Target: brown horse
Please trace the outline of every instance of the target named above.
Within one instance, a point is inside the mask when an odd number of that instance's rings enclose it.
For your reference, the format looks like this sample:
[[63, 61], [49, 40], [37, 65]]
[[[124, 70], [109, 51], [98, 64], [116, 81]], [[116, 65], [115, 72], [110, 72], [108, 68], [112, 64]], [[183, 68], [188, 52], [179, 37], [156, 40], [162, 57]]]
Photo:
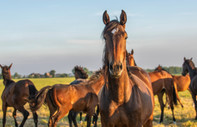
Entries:
[[41, 107], [41, 106], [45, 101], [48, 106], [50, 111], [50, 116], [48, 125], [50, 126], [48, 127], [55, 127], [58, 121], [62, 118], [71, 110], [77, 112], [82, 111], [86, 113], [87, 113], [87, 119], [88, 123], [87, 126], [90, 127], [90, 123], [91, 117], [94, 113], [95, 109], [95, 105], [96, 107], [98, 103], [98, 98], [97, 96], [101, 88], [104, 84], [104, 80], [103, 71], [102, 72], [101, 70], [96, 72], [93, 76], [91, 76], [89, 80], [85, 82], [83, 82], [77, 85], [69, 85], [57, 84], [53, 86], [48, 86], [41, 89], [38, 93], [35, 98], [31, 100], [34, 104], [30, 106], [35, 110], [35, 111]]
[[[3, 127], [5, 127], [6, 121], [6, 115], [7, 107], [12, 107], [14, 108], [13, 117], [15, 122], [15, 126], [17, 127], [18, 125], [17, 121], [16, 120], [16, 112], [17, 110], [21, 112], [22, 113], [24, 117], [21, 124], [20, 123], [20, 127], [23, 127], [29, 115], [29, 113], [24, 107], [24, 106], [28, 101], [30, 99], [34, 97], [37, 92], [37, 91], [33, 83], [29, 80], [21, 80], [17, 82], [15, 82], [11, 79], [11, 75], [10, 68], [12, 67], [12, 63], [10, 66], [4, 66], [0, 65], [1, 69], [2, 67], [3, 82], [5, 86], [5, 87], [2, 94], [2, 100], [3, 118]], [[36, 112], [32, 112], [33, 114], [34, 122], [36, 127], [37, 127], [38, 117]]]
[[196, 115], [195, 120], [197, 120], [197, 103], [196, 99], [197, 93], [197, 70], [194, 63], [193, 64], [192, 58], [190, 59], [186, 59], [184, 56], [184, 62], [182, 66], [183, 70], [182, 68], [182, 75], [185, 76], [188, 72], [191, 80], [191, 84], [190, 82], [189, 88], [191, 92], [192, 98], [195, 105], [195, 107]]
[[[81, 66], [75, 66], [74, 69], [75, 80], [69, 84], [72, 85], [76, 85], [82, 82], [83, 82], [87, 81], [88, 75]], [[82, 112], [76, 112], [71, 110], [70, 112], [69, 110], [68, 118], [69, 122], [69, 126], [72, 127], [72, 121], [75, 127], [78, 127], [76, 119], [77, 118], [77, 114], [80, 113], [80, 123], [82, 120]]]
[[[164, 104], [163, 99], [163, 95], [166, 90], [167, 95], [170, 99], [170, 106], [172, 110], [173, 117], [174, 123], [175, 121], [175, 120], [173, 108], [173, 100], [176, 105], [177, 101], [176, 103], [176, 98], [178, 99], [181, 105], [183, 104], [181, 103], [177, 93], [176, 86], [174, 86], [173, 79], [172, 78], [171, 74], [170, 74], [164, 70], [163, 70], [161, 66], [158, 66], [155, 70], [154, 72], [150, 72], [149, 75], [150, 75], [153, 89], [154, 95], [157, 95], [158, 97], [161, 109], [161, 113], [160, 122], [164, 121], [163, 120], [163, 114], [165, 105]], [[133, 68], [133, 66], [137, 66], [136, 65], [133, 54], [134, 52], [132, 49], [131, 53], [127, 53], [127, 62], [129, 66], [132, 66], [129, 68]], [[135, 73], [137, 72], [135, 71], [131, 71]], [[176, 93], [175, 95], [171, 93]], [[172, 87], [173, 85], [173, 88], [170, 87]]]
[[176, 86], [174, 86], [174, 84], [173, 79], [171, 74], [166, 71], [159, 65], [155, 70], [156, 71], [150, 72], [149, 73], [151, 79], [153, 90], [154, 95], [157, 95], [158, 97], [159, 102], [160, 104], [161, 112], [160, 123], [163, 122], [164, 107], [165, 107], [163, 100], [163, 96], [165, 92], [168, 98], [169, 98], [169, 102], [171, 110], [172, 110], [173, 121], [175, 124], [176, 120], [174, 114], [174, 109], [173, 102], [176, 106], [177, 104], [177, 93]]
[[134, 50], [132, 49], [130, 53], [126, 52], [126, 56], [127, 66], [137, 66], [136, 62], [135, 62], [133, 54], [134, 54]]
[[[182, 91], [189, 90], [189, 86], [191, 81], [189, 75], [183, 76], [177, 76], [173, 75], [172, 78], [173, 76], [174, 83], [176, 86], [178, 92]], [[179, 96], [177, 96], [177, 99], [183, 108], [183, 105], [180, 100]]]
[[120, 18], [120, 22], [116, 20], [111, 21], [106, 10], [103, 15], [103, 20], [105, 27], [103, 33], [103, 37], [105, 40], [104, 58], [105, 78], [105, 84], [101, 92], [100, 105], [101, 122], [103, 127], [112, 127], [123, 126], [127, 127], [138, 126], [152, 126], [152, 114], [154, 105], [153, 98], [152, 88], [147, 86], [145, 82], [127, 70], [126, 61], [126, 42], [127, 34], [125, 30], [125, 24], [127, 19], [126, 14], [123, 9]]

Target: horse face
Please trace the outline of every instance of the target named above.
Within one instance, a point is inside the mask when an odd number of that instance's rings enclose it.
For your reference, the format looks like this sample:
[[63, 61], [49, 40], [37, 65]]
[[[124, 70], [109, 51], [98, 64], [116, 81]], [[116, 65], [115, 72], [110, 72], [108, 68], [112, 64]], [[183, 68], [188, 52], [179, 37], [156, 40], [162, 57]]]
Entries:
[[2, 69], [2, 74], [6, 76], [9, 75], [10, 75], [10, 68], [12, 67], [12, 63], [10, 66], [4, 66], [0, 65], [0, 66]]
[[107, 13], [106, 14], [106, 10], [103, 15], [103, 21], [105, 25], [106, 23], [106, 30], [108, 27], [108, 30], [104, 31], [103, 36], [105, 40], [106, 46], [106, 50], [105, 48], [106, 57], [109, 65], [109, 71], [111, 76], [117, 78], [122, 74], [123, 70], [123, 65], [125, 64], [126, 66], [126, 60], [125, 62], [126, 54], [126, 44], [127, 34], [125, 30], [125, 25], [126, 21], [122, 21], [122, 20], [126, 20], [126, 14], [123, 10], [121, 16], [123, 18], [120, 18], [120, 22], [115, 22], [113, 21], [109, 22], [109, 17]]
[[188, 64], [187, 66], [188, 62], [188, 60], [184, 59], [184, 62], [182, 66], [182, 75], [185, 76], [188, 72], [188, 66], [187, 68]]
[[127, 53], [127, 57], [126, 55], [127, 59], [127, 61], [129, 66], [135, 66], [135, 63], [133, 54], [133, 50], [132, 49], [131, 53]]

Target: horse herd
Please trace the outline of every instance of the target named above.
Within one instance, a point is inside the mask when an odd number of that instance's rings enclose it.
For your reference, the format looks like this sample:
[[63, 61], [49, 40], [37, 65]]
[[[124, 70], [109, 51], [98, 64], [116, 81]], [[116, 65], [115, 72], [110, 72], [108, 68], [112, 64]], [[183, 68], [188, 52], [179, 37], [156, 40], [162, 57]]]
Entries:
[[[4, 66], [0, 65], [2, 69], [3, 81], [5, 88], [2, 94], [3, 127], [5, 127], [6, 121], [6, 113], [7, 107], [14, 107], [13, 116], [16, 127], [18, 126], [16, 119], [16, 112], [17, 110], [22, 113], [24, 117], [20, 125], [20, 127], [24, 126], [26, 120], [27, 120], [29, 113], [24, 107], [25, 103], [29, 103], [32, 112], [35, 125], [37, 127], [38, 121], [38, 116], [36, 112], [44, 103], [48, 106], [50, 113], [48, 124], [49, 127], [53, 127], [57, 126], [57, 122], [69, 112], [68, 119], [69, 117], [69, 125], [72, 126], [72, 121], [76, 127], [77, 125], [76, 118], [77, 114], [82, 112], [86, 113], [87, 126], [90, 127], [91, 123], [91, 118], [93, 115], [94, 126], [97, 126], [97, 121], [99, 113], [101, 117], [101, 123], [103, 127], [138, 127], [140, 126], [149, 127], [153, 126], [154, 95], [157, 95], [160, 103], [161, 113], [160, 122], [162, 122], [165, 105], [163, 101], [163, 96], [166, 92], [166, 100], [172, 111], [173, 122], [176, 121], [174, 114], [174, 103], [176, 106], [178, 100], [183, 107], [177, 92], [189, 89], [195, 105], [195, 111], [197, 111], [197, 105], [196, 99], [197, 91], [197, 71], [194, 64], [191, 59], [184, 59], [182, 76], [173, 76], [159, 66], [152, 72], [148, 73], [138, 66], [135, 62], [133, 55], [133, 49], [130, 54], [126, 50], [126, 44], [127, 34], [125, 30], [127, 18], [126, 13], [122, 10], [120, 17], [120, 21], [116, 20], [110, 20], [106, 10], [103, 14], [103, 21], [105, 25], [102, 35], [105, 42], [103, 57], [103, 68], [97, 71], [88, 79], [88, 75], [78, 66], [75, 67], [75, 81], [68, 85], [62, 84], [56, 84], [52, 86], [47, 86], [38, 91], [32, 82], [28, 79], [15, 82], [11, 79], [11, 75], [10, 71], [12, 64], [9, 66]], [[96, 106], [98, 111], [95, 113]], [[197, 118], [197, 112], [196, 113], [196, 120]]]

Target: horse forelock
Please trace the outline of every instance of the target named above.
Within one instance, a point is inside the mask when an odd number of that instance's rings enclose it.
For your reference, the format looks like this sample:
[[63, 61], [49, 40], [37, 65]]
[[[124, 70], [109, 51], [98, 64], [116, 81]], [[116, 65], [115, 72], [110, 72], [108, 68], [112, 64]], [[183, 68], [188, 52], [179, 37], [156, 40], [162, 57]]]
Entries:
[[79, 66], [75, 66], [74, 68], [75, 74], [75, 78], [79, 77], [79, 78], [83, 79], [87, 79], [88, 78], [88, 74], [84, 71], [83, 67]]

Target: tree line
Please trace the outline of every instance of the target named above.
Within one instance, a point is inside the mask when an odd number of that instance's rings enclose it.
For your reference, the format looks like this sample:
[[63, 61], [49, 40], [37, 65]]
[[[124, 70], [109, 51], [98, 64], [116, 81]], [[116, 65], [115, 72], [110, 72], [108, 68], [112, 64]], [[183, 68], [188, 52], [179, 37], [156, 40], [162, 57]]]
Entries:
[[[19, 75], [16, 71], [12, 76], [12, 78], [18, 79], [21, 78], [47, 78], [62, 77], [73, 77], [74, 75], [74, 67], [72, 70], [72, 73], [56, 73], [56, 71], [54, 70], [52, 70], [43, 74], [37, 73], [32, 73], [28, 75], [24, 76], [20, 74]], [[182, 67], [172, 66], [168, 67], [163, 67], [165, 70], [169, 72], [169, 73], [175, 75], [173, 74], [177, 75], [181, 74], [182, 70]], [[84, 68], [83, 68], [86, 73], [87, 71], [87, 73], [89, 76], [92, 75], [93, 71], [88, 70], [85, 66]], [[153, 69], [144, 69], [148, 72], [151, 72], [155, 70]], [[1, 73], [0, 75], [0, 79], [2, 79], [3, 78]]]

